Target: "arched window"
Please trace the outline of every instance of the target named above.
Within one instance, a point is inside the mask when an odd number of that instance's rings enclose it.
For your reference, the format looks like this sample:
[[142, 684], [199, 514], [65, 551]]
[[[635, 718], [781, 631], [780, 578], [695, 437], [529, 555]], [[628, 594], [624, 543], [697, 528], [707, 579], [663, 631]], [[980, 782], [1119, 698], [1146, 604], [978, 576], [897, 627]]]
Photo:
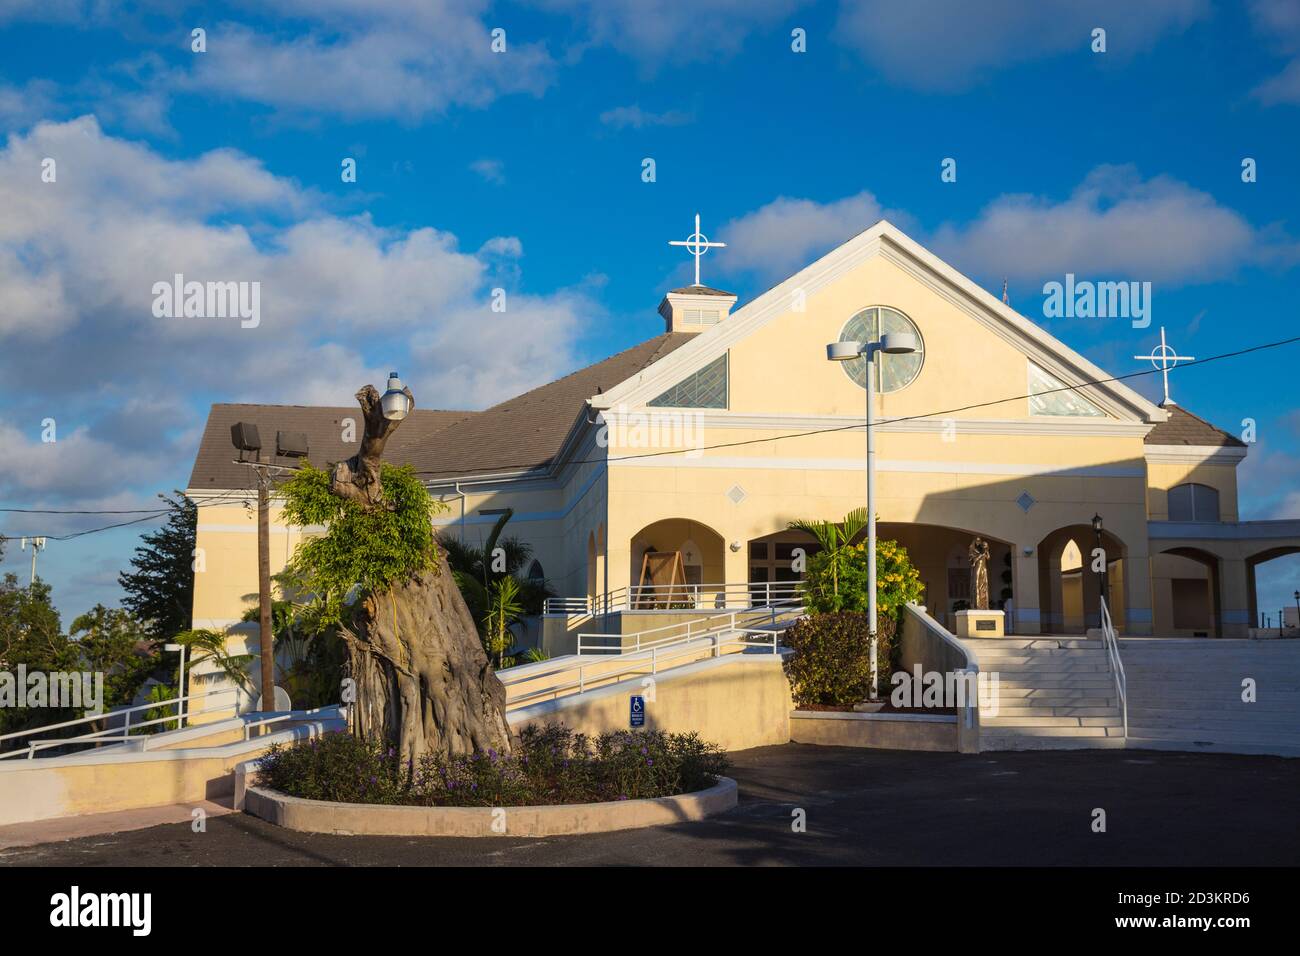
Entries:
[[545, 579], [543, 567], [539, 561], [535, 559], [530, 564], [527, 574], [527, 577], [530, 582], [539, 583]]
[[1220, 520], [1219, 494], [1216, 489], [1202, 484], [1192, 483], [1185, 483], [1170, 489], [1168, 493], [1168, 517], [1170, 521], [1185, 521], [1212, 522]]

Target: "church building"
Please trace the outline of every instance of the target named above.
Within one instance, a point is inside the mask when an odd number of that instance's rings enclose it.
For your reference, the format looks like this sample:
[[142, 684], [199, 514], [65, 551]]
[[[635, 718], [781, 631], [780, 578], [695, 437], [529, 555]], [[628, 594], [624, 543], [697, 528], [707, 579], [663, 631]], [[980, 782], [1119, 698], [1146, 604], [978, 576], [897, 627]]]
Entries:
[[[664, 331], [629, 349], [482, 411], [430, 410], [440, 397], [422, 394], [386, 450], [386, 460], [413, 466], [445, 509], [435, 520], [448, 533], [477, 545], [506, 508], [512, 512], [506, 531], [532, 546], [531, 576], [545, 579], [553, 593], [545, 617], [562, 623], [537, 629], [559, 654], [572, 620], [635, 614], [646, 629], [656, 610], [701, 614], [762, 604], [800, 578], [796, 557], [812, 540], [788, 526], [799, 519], [837, 519], [866, 503], [865, 443], [866, 361], [828, 362], [827, 344], [910, 332], [915, 351], [878, 355], [874, 368], [878, 534], [905, 546], [925, 585], [925, 605], [951, 631], [970, 594], [969, 547], [977, 535], [989, 543], [989, 594], [1013, 634], [1082, 634], [1098, 626], [1102, 587], [1116, 627], [1126, 636], [1244, 637], [1257, 622], [1253, 571], [1259, 562], [1300, 550], [1300, 521], [1239, 521], [1237, 470], [1248, 451], [1243, 441], [1171, 401], [1154, 405], [883, 220], [741, 307], [736, 296], [698, 283], [669, 291], [659, 306]], [[256, 601], [257, 570], [253, 475], [232, 461], [231, 424], [251, 421], [265, 437], [282, 431], [306, 433], [314, 465], [354, 455], [362, 422], [354, 407], [214, 405], [186, 492], [198, 502], [203, 570], [195, 575], [194, 626], [227, 629]], [[272, 571], [282, 565], [302, 536], [322, 529], [284, 527], [272, 514]], [[654, 587], [671, 584], [672, 602], [656, 602]]]

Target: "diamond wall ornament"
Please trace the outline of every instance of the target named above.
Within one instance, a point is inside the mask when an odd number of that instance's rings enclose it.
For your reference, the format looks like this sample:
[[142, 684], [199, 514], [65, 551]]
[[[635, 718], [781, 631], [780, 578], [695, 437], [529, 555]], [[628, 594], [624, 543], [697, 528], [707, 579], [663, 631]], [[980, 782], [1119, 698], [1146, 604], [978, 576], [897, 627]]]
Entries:
[[728, 498], [736, 505], [740, 504], [746, 499], [747, 494], [739, 484], [731, 486], [733, 487], [726, 493]]
[[1017, 499], [1016, 502], [1021, 509], [1026, 513], [1036, 504], [1036, 500], [1027, 492], [1023, 492]]

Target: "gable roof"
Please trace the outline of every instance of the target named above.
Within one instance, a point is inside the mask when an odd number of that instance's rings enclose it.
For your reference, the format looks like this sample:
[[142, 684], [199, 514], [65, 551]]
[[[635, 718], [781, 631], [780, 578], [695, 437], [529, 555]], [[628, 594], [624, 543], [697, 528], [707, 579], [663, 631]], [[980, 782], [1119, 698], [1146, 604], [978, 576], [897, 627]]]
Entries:
[[1128, 422], [1153, 423], [1165, 421], [1166, 412], [1112, 376], [1020, 314], [920, 245], [887, 220], [881, 220], [743, 306], [725, 321], [699, 334], [697, 340], [661, 361], [634, 382], [626, 382], [591, 403], [599, 410], [622, 403], [637, 406], [726, 352], [730, 346], [787, 312], [795, 289], [810, 296], [866, 260], [878, 255], [888, 258], [1068, 385], [1080, 385], [1080, 392], [1109, 415]]
[[1158, 424], [1145, 436], [1144, 443], [1154, 445], [1216, 447], [1246, 447], [1246, 443], [1233, 435], [1216, 427], [1203, 419], [1175, 404], [1161, 404], [1169, 416], [1166, 421]]
[[[396, 464], [410, 464], [428, 481], [494, 473], [517, 473], [545, 468], [553, 462], [589, 398], [630, 378], [695, 337], [697, 333], [664, 333], [585, 368], [478, 412], [415, 409], [394, 433], [385, 451], [385, 459]], [[360, 440], [361, 416], [359, 407], [322, 407], [237, 404], [212, 405], [188, 485], [190, 491], [254, 489], [252, 469], [234, 462], [237, 455], [230, 438], [230, 425], [241, 420], [257, 424], [264, 448], [273, 448], [276, 430], [304, 432], [308, 438], [311, 463], [320, 466], [355, 455], [359, 445], [342, 441], [343, 419], [354, 419]]]

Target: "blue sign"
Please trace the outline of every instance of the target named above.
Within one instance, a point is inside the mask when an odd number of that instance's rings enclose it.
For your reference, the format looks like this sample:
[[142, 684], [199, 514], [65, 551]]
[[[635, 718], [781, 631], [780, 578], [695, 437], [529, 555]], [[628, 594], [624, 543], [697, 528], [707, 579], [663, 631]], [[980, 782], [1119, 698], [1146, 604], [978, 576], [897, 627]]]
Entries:
[[645, 722], [645, 701], [643, 696], [634, 695], [630, 697], [630, 728], [636, 728], [643, 727]]

